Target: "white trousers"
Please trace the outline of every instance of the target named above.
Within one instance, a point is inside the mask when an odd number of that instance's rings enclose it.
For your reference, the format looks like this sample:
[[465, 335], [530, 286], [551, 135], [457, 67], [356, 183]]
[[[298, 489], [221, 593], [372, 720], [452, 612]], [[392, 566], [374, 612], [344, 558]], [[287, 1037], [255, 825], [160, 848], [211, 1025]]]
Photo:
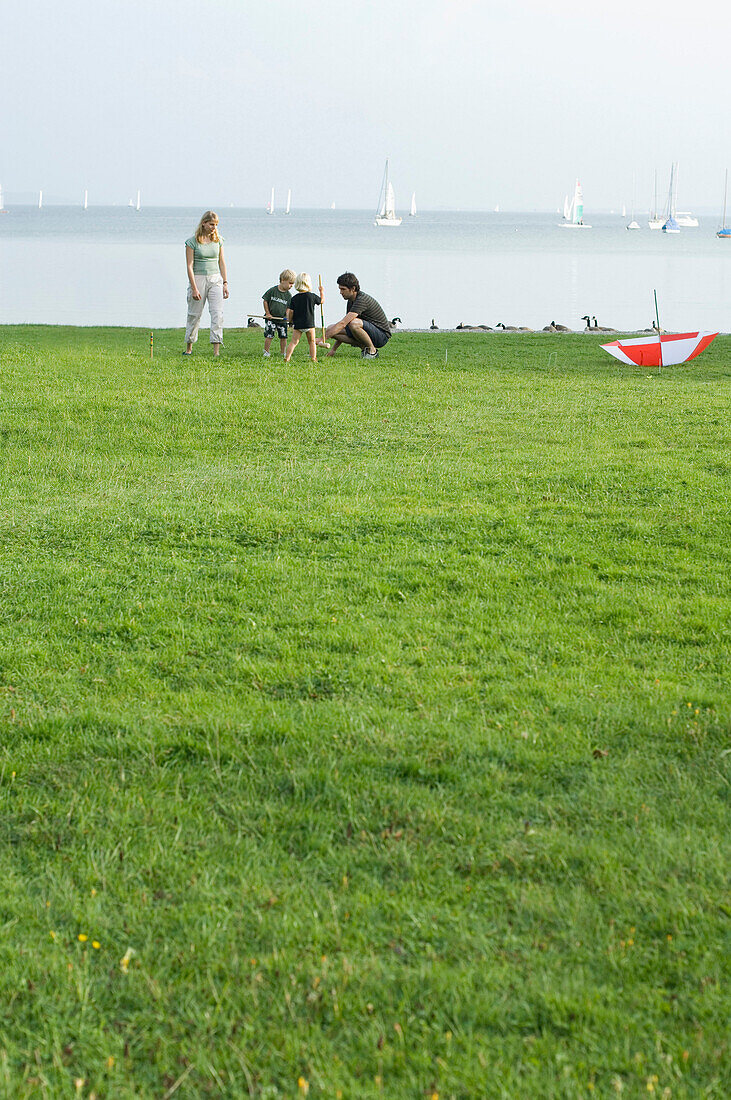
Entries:
[[187, 308], [186, 343], [195, 343], [198, 338], [198, 333], [204, 306], [208, 302], [210, 318], [210, 344], [223, 343], [223, 279], [220, 273], [208, 275], [194, 272], [196, 286], [201, 296], [199, 300], [193, 299], [192, 290], [189, 284], [187, 292]]

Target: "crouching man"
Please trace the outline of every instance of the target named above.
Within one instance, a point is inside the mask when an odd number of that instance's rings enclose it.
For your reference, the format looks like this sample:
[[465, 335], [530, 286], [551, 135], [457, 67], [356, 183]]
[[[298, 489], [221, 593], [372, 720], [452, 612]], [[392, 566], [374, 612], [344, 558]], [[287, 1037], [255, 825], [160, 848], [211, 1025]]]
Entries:
[[329, 326], [326, 331], [326, 338], [334, 342], [333, 349], [327, 353], [330, 357], [334, 356], [342, 343], [360, 348], [362, 358], [373, 359], [379, 356], [378, 349], [385, 346], [391, 335], [389, 323], [381, 306], [373, 297], [361, 291], [357, 277], [352, 272], [346, 272], [337, 279], [338, 289], [347, 306], [347, 312], [342, 320]]

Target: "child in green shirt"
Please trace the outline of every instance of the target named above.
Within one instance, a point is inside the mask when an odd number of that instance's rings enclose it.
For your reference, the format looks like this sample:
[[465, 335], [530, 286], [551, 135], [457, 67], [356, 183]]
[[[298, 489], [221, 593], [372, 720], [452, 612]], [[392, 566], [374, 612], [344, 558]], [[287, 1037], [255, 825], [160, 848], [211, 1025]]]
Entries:
[[264, 294], [262, 299], [263, 303], [265, 323], [264, 330], [264, 357], [270, 357], [270, 346], [275, 335], [279, 335], [281, 354], [285, 354], [287, 334], [287, 313], [291, 300], [290, 290], [295, 281], [295, 273], [288, 268], [281, 272], [278, 285], [270, 288]]

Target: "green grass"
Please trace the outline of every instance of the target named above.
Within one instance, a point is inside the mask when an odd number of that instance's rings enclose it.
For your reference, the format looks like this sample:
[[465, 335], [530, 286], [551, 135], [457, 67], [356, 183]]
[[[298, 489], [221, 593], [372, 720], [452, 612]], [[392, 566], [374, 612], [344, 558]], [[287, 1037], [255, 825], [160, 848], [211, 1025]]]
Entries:
[[658, 372], [620, 367], [588, 336], [399, 335], [373, 364], [348, 351], [313, 368], [302, 353], [290, 365], [261, 359], [261, 333], [231, 332], [219, 363], [203, 340], [185, 361], [179, 332], [157, 332], [154, 361], [140, 330], [0, 328], [0, 877], [0, 1097], [255, 1097], [430, 1098], [729, 1097], [731, 1087], [728, 1019], [730, 771], [728, 665], [729, 336], [720, 338], [695, 363]]

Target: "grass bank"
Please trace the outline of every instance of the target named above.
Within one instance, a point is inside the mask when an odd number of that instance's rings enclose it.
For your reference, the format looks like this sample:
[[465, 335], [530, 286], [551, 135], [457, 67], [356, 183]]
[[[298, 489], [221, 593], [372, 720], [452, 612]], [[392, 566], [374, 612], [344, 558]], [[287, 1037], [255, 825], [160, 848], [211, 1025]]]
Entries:
[[179, 332], [158, 333], [152, 362], [148, 334], [130, 329], [0, 328], [0, 727], [0, 1096], [31, 1097], [483, 1098], [728, 1096], [729, 798], [728, 587], [729, 337], [719, 338], [696, 363], [655, 372], [619, 366], [588, 336], [402, 335], [367, 367], [353, 352], [318, 364], [261, 359], [261, 333], [232, 333], [219, 363], [202, 342], [186, 361]]

